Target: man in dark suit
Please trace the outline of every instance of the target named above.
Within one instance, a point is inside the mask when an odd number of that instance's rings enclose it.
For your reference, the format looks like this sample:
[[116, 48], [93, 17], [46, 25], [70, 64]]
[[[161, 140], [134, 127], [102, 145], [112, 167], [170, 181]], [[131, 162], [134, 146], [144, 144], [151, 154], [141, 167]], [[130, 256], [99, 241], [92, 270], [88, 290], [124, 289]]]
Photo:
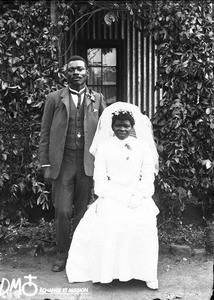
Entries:
[[54, 272], [61, 271], [65, 268], [69, 248], [73, 233], [80, 220], [83, 216], [87, 208], [92, 189], [93, 179], [94, 157], [88, 152], [94, 136], [99, 118], [105, 107], [105, 103], [103, 95], [88, 89], [86, 85], [86, 81], [89, 74], [86, 61], [81, 56], [72, 56], [67, 65], [68, 87], [63, 88], [48, 95], [46, 101], [42, 120], [41, 131], [41, 135], [39, 147], [40, 161], [44, 171], [44, 178], [52, 178], [52, 198], [55, 211], [56, 237], [58, 252], [58, 257], [54, 263], [52, 269]]

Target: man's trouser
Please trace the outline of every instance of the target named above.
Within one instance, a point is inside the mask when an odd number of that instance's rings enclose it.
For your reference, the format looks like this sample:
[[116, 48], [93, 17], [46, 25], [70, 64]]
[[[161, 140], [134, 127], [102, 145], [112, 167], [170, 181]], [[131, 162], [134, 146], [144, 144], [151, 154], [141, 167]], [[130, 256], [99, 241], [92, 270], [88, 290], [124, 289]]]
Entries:
[[75, 150], [69, 149], [65, 149], [62, 163], [60, 173], [57, 179], [53, 180], [52, 185], [52, 194], [53, 204], [55, 208], [55, 215], [56, 237], [57, 246], [60, 258], [67, 258], [70, 245], [73, 233], [84, 214], [87, 209], [88, 204], [90, 199], [93, 182], [93, 177], [85, 175], [84, 166], [84, 162], [83, 158], [84, 154], [84, 150], [80, 149]]

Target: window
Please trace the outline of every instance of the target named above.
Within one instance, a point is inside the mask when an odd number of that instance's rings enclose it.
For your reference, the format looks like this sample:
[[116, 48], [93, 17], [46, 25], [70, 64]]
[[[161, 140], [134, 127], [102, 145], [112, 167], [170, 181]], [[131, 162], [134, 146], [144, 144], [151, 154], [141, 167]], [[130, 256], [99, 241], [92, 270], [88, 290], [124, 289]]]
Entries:
[[88, 48], [87, 53], [88, 67], [90, 74], [88, 81], [88, 86], [94, 90], [102, 93], [105, 97], [107, 104], [110, 104], [116, 101], [116, 96], [117, 92], [116, 88], [117, 80], [117, 61], [116, 56], [117, 58], [116, 48]]

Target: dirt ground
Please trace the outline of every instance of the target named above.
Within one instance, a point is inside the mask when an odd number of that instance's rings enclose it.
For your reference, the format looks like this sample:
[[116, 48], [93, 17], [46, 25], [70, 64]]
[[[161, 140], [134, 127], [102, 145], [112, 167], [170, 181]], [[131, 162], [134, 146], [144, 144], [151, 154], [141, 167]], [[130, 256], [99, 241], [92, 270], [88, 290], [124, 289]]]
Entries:
[[158, 276], [159, 280], [159, 289], [155, 291], [148, 289], [144, 282], [133, 280], [126, 282], [113, 281], [111, 285], [92, 284], [91, 282], [71, 284], [68, 284], [65, 271], [56, 273], [52, 272], [51, 269], [53, 258], [53, 254], [41, 253], [37, 255], [32, 251], [22, 254], [15, 254], [10, 251], [0, 256], [0, 280], [2, 283], [0, 287], [0, 299], [52, 300], [111, 300], [115, 299], [120, 300], [169, 300], [174, 299], [197, 300], [210, 300], [212, 295], [213, 277], [213, 258], [206, 255], [188, 258], [182, 257], [176, 257], [169, 254], [161, 254], [159, 258]]

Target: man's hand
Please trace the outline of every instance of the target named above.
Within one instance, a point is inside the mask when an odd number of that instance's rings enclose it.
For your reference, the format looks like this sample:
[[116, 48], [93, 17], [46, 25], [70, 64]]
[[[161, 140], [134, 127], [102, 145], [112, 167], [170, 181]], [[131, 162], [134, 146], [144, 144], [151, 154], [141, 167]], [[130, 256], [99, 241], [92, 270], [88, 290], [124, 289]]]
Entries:
[[50, 184], [51, 183], [50, 168], [48, 165], [47, 167], [43, 167], [43, 171], [44, 179], [46, 184]]

